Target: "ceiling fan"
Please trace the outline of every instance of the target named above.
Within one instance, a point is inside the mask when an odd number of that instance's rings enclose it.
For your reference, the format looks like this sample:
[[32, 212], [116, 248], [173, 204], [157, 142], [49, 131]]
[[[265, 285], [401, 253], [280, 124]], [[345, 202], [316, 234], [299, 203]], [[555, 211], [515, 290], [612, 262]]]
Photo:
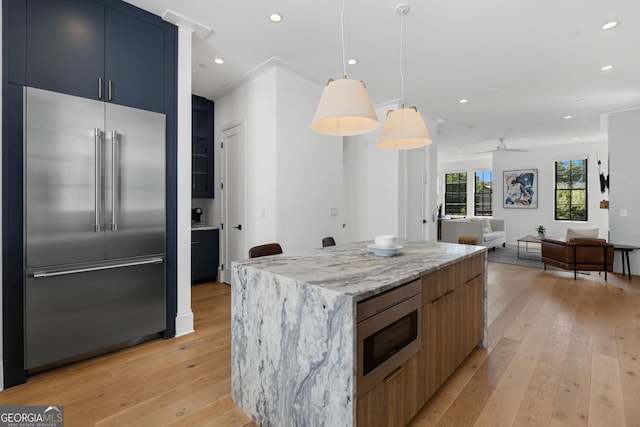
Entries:
[[476, 154], [490, 153], [497, 152], [525, 152], [528, 150], [524, 149], [519, 149], [507, 148], [505, 141], [504, 143], [505, 138], [499, 138], [499, 142], [500, 141], [498, 145], [495, 149], [486, 151], [479, 152], [473, 153]]

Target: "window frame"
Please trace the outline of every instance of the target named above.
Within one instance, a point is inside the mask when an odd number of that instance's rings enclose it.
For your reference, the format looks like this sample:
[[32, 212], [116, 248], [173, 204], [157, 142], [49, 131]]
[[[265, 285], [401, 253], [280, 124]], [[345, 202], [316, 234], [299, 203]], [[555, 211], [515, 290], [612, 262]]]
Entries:
[[[492, 217], [493, 213], [493, 188], [494, 184], [493, 179], [493, 170], [479, 170], [474, 172], [474, 216]], [[477, 192], [478, 180], [478, 174], [483, 174], [482, 182], [487, 182], [484, 178], [486, 173], [490, 175], [490, 180], [488, 181], [490, 184], [490, 195], [488, 199], [489, 214], [485, 213], [479, 212], [479, 206], [478, 201], [479, 195], [485, 202], [487, 197], [482, 197], [486, 192], [484, 191], [480, 193]], [[486, 212], [486, 204], [485, 208], [484, 212]]]
[[[589, 214], [589, 203], [588, 195], [589, 191], [588, 176], [588, 157], [578, 157], [569, 159], [560, 159], [554, 160], [554, 220], [557, 221], [584, 222], [588, 222]], [[569, 162], [569, 181], [560, 182], [568, 185], [568, 188], [563, 188], [559, 186], [558, 175], [558, 163]], [[569, 202], [568, 206], [569, 212], [568, 218], [559, 216], [558, 208], [564, 205], [558, 204], [559, 192], [569, 192]], [[572, 167], [575, 162], [582, 162], [584, 166], [582, 175], [583, 181], [579, 180], [573, 181]], [[571, 203], [574, 198], [573, 195], [579, 192], [584, 194], [584, 203]], [[573, 212], [575, 207], [584, 206], [584, 218], [578, 218]], [[584, 182], [584, 188], [574, 188], [577, 182]]]
[[[468, 181], [468, 171], [460, 171], [456, 172], [444, 173], [444, 215], [463, 216], [467, 216], [467, 203], [468, 191], [467, 187]], [[448, 180], [448, 175], [457, 175], [458, 180], [450, 184], [458, 186], [458, 191], [447, 192]], [[447, 201], [452, 198], [459, 197], [464, 194], [463, 198], [464, 202], [459, 201]], [[455, 206], [462, 208], [453, 212], [449, 210], [451, 206]], [[460, 181], [459, 177], [464, 174], [464, 181]], [[460, 191], [460, 186], [462, 186], [463, 191]]]

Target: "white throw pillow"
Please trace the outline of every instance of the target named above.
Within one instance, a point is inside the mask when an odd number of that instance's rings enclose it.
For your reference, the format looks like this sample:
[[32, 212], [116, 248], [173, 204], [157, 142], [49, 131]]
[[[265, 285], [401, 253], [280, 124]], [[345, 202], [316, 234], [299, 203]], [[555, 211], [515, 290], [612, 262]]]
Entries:
[[598, 238], [599, 232], [599, 228], [589, 229], [576, 229], [568, 228], [567, 230], [565, 239], [568, 241], [573, 238]]
[[485, 218], [473, 217], [475, 218], [470, 218], [470, 221], [475, 222], [479, 222], [483, 223], [483, 233], [488, 233], [493, 231], [491, 225], [490, 219], [489, 218]]

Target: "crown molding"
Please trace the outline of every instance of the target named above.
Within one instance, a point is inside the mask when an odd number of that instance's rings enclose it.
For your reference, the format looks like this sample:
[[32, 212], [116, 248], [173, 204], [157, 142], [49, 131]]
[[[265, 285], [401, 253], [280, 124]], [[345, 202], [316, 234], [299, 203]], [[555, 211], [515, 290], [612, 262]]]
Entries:
[[326, 83], [325, 82], [305, 71], [276, 57], [271, 57], [256, 67], [232, 82], [220, 88], [220, 89], [213, 93], [212, 98], [215, 99], [224, 96], [256, 79], [273, 68], [279, 68], [297, 76], [314, 84], [323, 85]]
[[162, 14], [162, 19], [179, 27], [185, 28], [191, 30], [199, 39], [204, 39], [210, 35], [213, 31], [210, 27], [184, 16], [172, 10], [168, 9]]

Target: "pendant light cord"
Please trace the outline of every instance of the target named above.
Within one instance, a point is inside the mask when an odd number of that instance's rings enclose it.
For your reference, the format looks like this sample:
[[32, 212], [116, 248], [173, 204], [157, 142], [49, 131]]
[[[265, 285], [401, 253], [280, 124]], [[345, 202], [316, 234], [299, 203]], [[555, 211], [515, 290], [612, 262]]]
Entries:
[[346, 62], [345, 49], [345, 28], [344, 30], [345, 24], [345, 6], [346, 0], [342, 0], [341, 21], [341, 31], [342, 53], [343, 75], [343, 76], [346, 80], [347, 76]]

